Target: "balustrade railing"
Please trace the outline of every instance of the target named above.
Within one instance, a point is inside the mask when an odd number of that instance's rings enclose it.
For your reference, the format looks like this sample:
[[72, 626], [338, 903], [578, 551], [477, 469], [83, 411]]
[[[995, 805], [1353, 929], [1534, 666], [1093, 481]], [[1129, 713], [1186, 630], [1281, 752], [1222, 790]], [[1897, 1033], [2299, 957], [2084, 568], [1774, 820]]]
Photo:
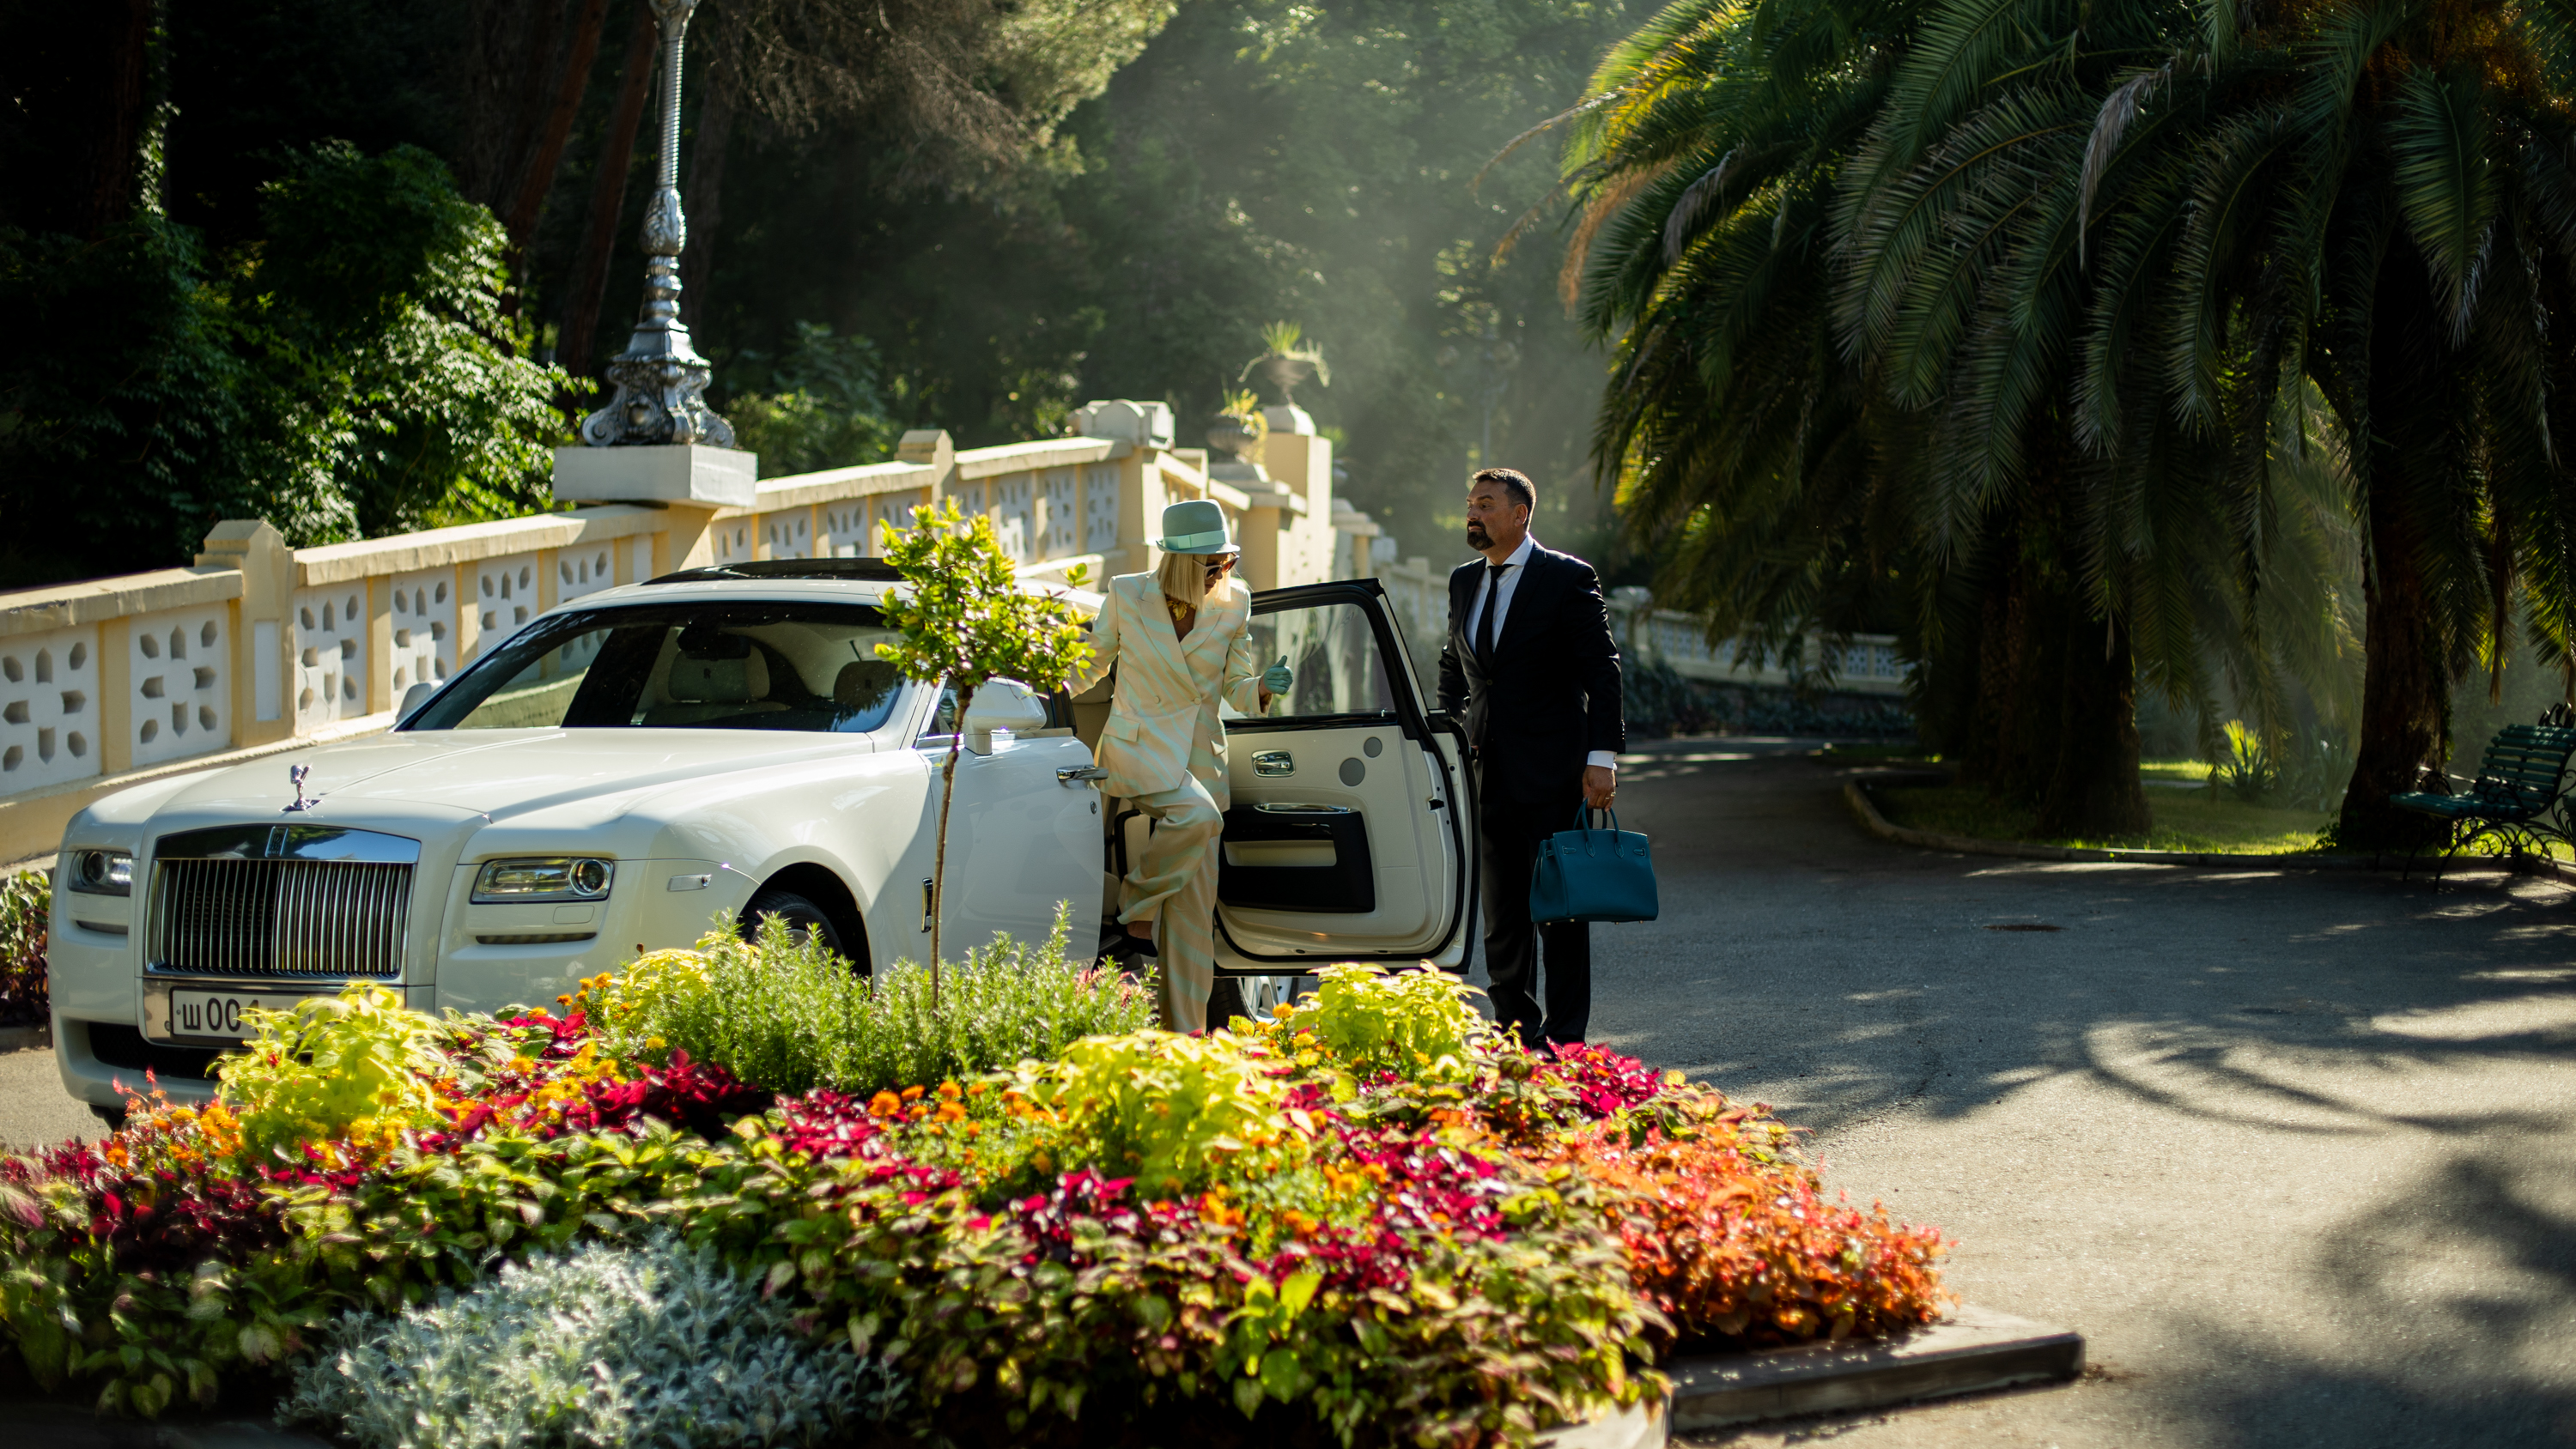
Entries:
[[[1149, 566], [1149, 540], [1166, 502], [1205, 496], [1226, 506], [1245, 548], [1243, 576], [1256, 589], [1346, 575], [1369, 557], [1336, 529], [1375, 527], [1332, 504], [1330, 443], [1309, 435], [1273, 434], [1259, 468], [1209, 469], [1204, 452], [1082, 436], [955, 452], [944, 432], [917, 432], [896, 461], [762, 480], [750, 508], [608, 505], [296, 550], [262, 521], [222, 523], [191, 567], [0, 593], [0, 863], [51, 852], [71, 814], [103, 792], [160, 776], [386, 728], [411, 684], [442, 681], [554, 605], [692, 565], [874, 554], [879, 527], [940, 498], [989, 517], [1025, 576], [1048, 577], [1085, 562], [1096, 577]], [[1217, 471], [1262, 475], [1225, 482]]]
[[[1622, 588], [1606, 600], [1614, 633], [1626, 658], [1664, 662], [1685, 678], [1710, 683], [1776, 687], [1808, 686], [1849, 693], [1896, 696], [1903, 694], [1907, 671], [1893, 636], [1856, 634], [1840, 641], [1810, 639], [1801, 660], [1784, 660], [1775, 653], [1757, 662], [1740, 654], [1731, 643], [1709, 644], [1699, 618], [1679, 611], [1654, 609], [1644, 590]], [[1416, 673], [1426, 688], [1436, 688], [1438, 654], [1448, 626], [1448, 568], [1416, 557], [1378, 566], [1376, 574], [1403, 626]]]

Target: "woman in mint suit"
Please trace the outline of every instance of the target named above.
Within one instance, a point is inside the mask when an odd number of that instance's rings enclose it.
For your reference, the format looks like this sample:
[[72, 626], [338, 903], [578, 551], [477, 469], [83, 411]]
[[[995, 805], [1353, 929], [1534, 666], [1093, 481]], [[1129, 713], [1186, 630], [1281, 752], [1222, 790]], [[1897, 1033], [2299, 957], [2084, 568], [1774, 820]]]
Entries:
[[1122, 881], [1119, 919], [1127, 931], [1124, 952], [1158, 959], [1165, 1024], [1178, 1031], [1203, 1031], [1215, 976], [1213, 918], [1223, 813], [1230, 800], [1220, 702], [1259, 715], [1293, 682], [1284, 661], [1260, 671], [1249, 634], [1250, 592], [1232, 573], [1238, 553], [1217, 503], [1194, 499], [1165, 508], [1156, 570], [1113, 577], [1094, 627], [1095, 657], [1067, 688], [1080, 694], [1121, 665], [1097, 753], [1104, 794], [1124, 798], [1155, 821], [1146, 847]]

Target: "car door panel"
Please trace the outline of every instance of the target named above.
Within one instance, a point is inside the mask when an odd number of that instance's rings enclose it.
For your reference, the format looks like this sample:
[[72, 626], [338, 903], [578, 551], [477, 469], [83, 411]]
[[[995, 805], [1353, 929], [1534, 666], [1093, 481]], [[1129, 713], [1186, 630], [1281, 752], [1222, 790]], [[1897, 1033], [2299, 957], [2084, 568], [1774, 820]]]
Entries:
[[1268, 592], [1255, 597], [1254, 646], [1264, 659], [1288, 655], [1298, 681], [1266, 718], [1229, 718], [1229, 809], [1220, 866], [1218, 917], [1221, 966], [1239, 972], [1271, 972], [1300, 959], [1462, 962], [1475, 868], [1473, 834], [1459, 814], [1458, 758], [1423, 709], [1397, 627], [1373, 579]]

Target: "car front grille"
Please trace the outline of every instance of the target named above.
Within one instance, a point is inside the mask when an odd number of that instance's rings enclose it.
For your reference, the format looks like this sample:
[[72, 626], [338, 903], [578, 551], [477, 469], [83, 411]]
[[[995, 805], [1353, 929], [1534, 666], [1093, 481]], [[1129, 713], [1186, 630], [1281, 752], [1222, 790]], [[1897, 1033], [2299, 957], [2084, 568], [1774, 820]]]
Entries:
[[146, 964], [158, 972], [247, 978], [400, 977], [418, 842], [377, 833], [316, 826], [261, 826], [196, 831], [162, 838], [156, 853]]

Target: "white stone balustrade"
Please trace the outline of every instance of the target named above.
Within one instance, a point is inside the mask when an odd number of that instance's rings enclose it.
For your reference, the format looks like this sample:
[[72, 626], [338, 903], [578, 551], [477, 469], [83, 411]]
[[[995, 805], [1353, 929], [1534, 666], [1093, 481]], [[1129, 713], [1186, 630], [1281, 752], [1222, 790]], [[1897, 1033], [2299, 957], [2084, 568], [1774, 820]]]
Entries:
[[265, 522], [221, 523], [192, 567], [0, 593], [0, 863], [50, 853], [71, 814], [104, 792], [157, 777], [383, 729], [412, 684], [444, 681], [555, 605], [682, 568], [776, 558], [857, 557], [880, 552], [880, 529], [939, 499], [991, 518], [1025, 576], [1051, 578], [1080, 563], [1094, 578], [1148, 567], [1161, 508], [1182, 498], [1214, 498], [1227, 508], [1245, 548], [1243, 575], [1255, 589], [1369, 572], [1367, 537], [1353, 547], [1340, 529], [1375, 527], [1331, 500], [1331, 445], [1315, 435], [1273, 433], [1254, 478], [1219, 481], [1203, 453], [1122, 439], [1069, 437], [957, 452], [944, 432], [908, 434], [898, 460], [759, 481], [752, 507], [605, 505], [292, 551]]
[[[1665, 662], [1684, 678], [1711, 683], [1784, 688], [1806, 684], [1846, 693], [1898, 696], [1904, 693], [1906, 670], [1892, 635], [1853, 635], [1838, 645], [1821, 640], [1808, 641], [1809, 675], [1795, 676], [1775, 654], [1757, 665], [1739, 657], [1731, 644], [1709, 645], [1698, 617], [1677, 611], [1653, 609], [1643, 590], [1618, 589], [1607, 601], [1614, 634], [1627, 658]], [[1375, 572], [1403, 626], [1419, 679], [1436, 689], [1438, 653], [1447, 629], [1447, 578], [1454, 563], [1437, 565], [1420, 556], [1378, 566]]]

